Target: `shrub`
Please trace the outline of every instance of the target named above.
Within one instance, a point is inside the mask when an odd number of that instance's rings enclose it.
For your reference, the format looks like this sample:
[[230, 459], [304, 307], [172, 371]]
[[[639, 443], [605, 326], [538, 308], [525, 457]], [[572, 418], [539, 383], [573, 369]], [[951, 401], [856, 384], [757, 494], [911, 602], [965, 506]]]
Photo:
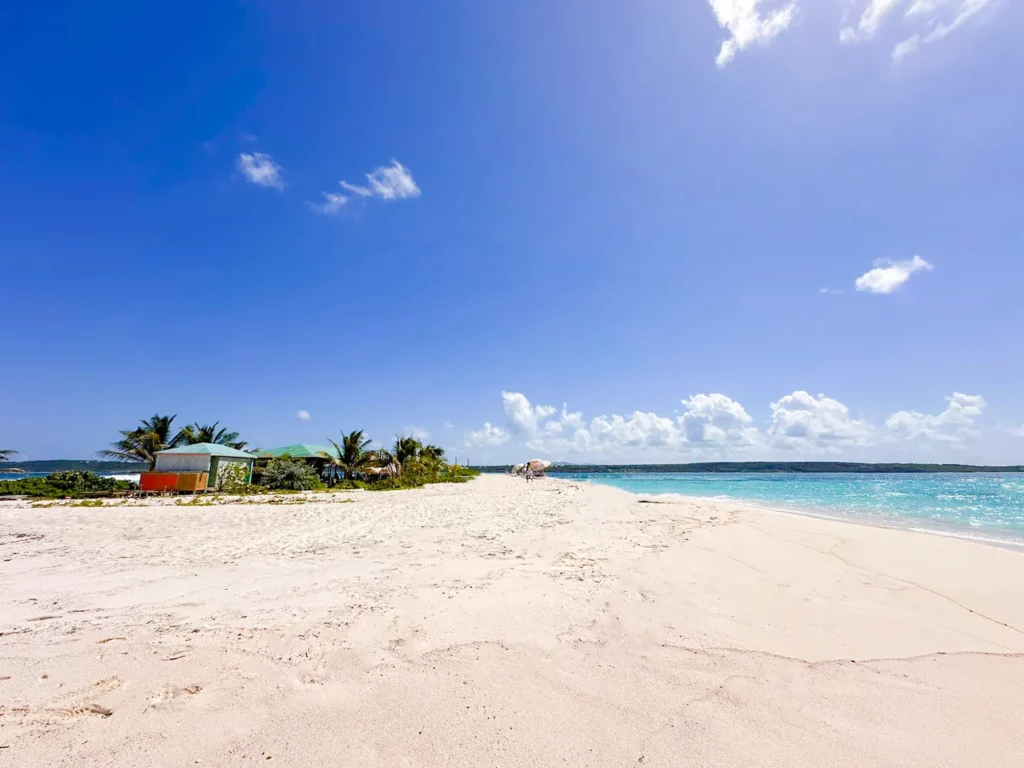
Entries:
[[250, 492], [251, 488], [248, 481], [249, 471], [248, 465], [238, 462], [223, 462], [218, 465], [216, 475], [216, 490], [229, 494], [244, 494]]
[[16, 480], [0, 481], [0, 495], [25, 495], [38, 498], [74, 498], [83, 494], [135, 490], [138, 486], [133, 482], [106, 477], [101, 477], [92, 472], [76, 470], [72, 471], [55, 472], [46, 477], [33, 477]]
[[261, 485], [272, 490], [281, 490], [300, 491], [321, 489], [323, 485], [318, 478], [313, 467], [301, 461], [281, 459], [273, 459], [263, 470], [260, 476]]

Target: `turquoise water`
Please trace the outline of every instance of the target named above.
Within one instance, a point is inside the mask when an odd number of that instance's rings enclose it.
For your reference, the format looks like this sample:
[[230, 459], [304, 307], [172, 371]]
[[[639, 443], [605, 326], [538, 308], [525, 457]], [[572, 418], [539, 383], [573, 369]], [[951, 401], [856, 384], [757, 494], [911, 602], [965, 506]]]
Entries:
[[614, 486], [636, 494], [667, 494], [737, 500], [773, 508], [879, 524], [901, 526], [996, 543], [1024, 546], [1024, 474], [730, 474], [582, 474], [575, 477]]
[[[16, 480], [37, 477], [46, 477], [50, 475], [50, 472], [40, 472], [12, 473], [0, 471], [0, 481], [7, 480]], [[129, 469], [122, 472], [112, 471], [103, 471], [96, 473], [101, 476], [125, 476], [138, 474], [138, 470], [131, 470]]]

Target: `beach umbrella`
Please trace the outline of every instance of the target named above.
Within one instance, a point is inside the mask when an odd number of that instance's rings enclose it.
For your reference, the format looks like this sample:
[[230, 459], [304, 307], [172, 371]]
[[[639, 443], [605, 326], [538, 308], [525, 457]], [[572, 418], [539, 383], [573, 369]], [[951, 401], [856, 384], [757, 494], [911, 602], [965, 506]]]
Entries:
[[533, 459], [526, 464], [535, 472], [542, 472], [548, 468], [553, 464], [549, 461], [540, 459]]

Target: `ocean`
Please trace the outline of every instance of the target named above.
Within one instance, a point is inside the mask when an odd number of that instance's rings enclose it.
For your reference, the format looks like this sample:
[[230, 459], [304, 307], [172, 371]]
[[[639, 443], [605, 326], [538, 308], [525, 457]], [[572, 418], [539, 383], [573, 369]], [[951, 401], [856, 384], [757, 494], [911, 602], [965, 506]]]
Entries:
[[572, 475], [576, 478], [609, 485], [637, 494], [648, 495], [671, 495], [733, 500], [791, 512], [919, 530], [1015, 547], [1024, 547], [1024, 474], [805, 474], [801, 473], [741, 474], [640, 473], [632, 474], [595, 474]]
[[[9, 480], [16, 480], [35, 477], [48, 477], [52, 472], [38, 472], [12, 473], [0, 471], [0, 481]], [[96, 474], [105, 477], [111, 477], [138, 482], [139, 478], [139, 473], [108, 471], [101, 471]]]

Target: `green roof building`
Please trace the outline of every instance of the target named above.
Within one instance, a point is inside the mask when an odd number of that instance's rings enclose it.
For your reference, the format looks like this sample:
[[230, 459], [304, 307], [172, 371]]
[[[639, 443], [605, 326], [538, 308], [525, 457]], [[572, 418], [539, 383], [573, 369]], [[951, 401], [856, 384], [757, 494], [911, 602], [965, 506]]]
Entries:
[[244, 467], [245, 481], [250, 483], [252, 476], [252, 468], [256, 455], [227, 446], [210, 443], [199, 443], [156, 452], [155, 472], [185, 473], [208, 472], [207, 488], [218, 488], [223, 484], [226, 474], [223, 469], [232, 465]]
[[257, 455], [260, 458], [281, 458], [286, 456], [299, 459], [322, 459], [321, 453], [325, 452], [333, 456], [336, 452], [331, 448], [326, 446], [310, 444], [295, 444], [287, 446], [260, 451]]

